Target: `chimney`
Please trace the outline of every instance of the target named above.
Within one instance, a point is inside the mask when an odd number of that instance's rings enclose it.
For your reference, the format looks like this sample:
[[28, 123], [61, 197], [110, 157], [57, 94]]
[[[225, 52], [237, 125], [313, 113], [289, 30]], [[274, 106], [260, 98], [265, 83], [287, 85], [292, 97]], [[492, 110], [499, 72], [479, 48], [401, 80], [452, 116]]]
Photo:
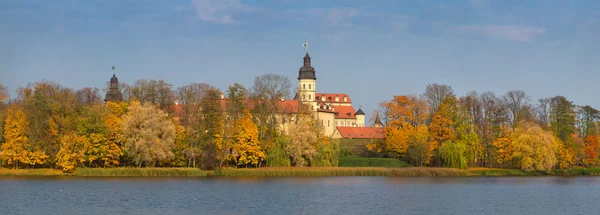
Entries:
[[220, 99], [224, 99], [224, 93], [220, 93]]
[[285, 99], [284, 95], [280, 95], [280, 101], [283, 102], [285, 101]]

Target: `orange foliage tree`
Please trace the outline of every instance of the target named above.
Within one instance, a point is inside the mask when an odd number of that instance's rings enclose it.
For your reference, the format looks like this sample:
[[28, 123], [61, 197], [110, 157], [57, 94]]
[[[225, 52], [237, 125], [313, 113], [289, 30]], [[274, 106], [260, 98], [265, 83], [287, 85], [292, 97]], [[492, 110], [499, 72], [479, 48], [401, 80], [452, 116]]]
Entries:
[[585, 141], [586, 143], [585, 150], [585, 154], [583, 162], [585, 166], [596, 166], [598, 163], [598, 150], [599, 152], [598, 136], [588, 136]]
[[456, 98], [453, 96], [448, 96], [439, 106], [437, 111], [434, 115], [429, 126], [430, 136], [432, 143], [432, 148], [437, 148], [442, 142], [455, 140], [455, 135], [453, 126], [454, 124], [453, 119], [455, 115], [456, 105]]
[[386, 151], [394, 154], [398, 156], [403, 154], [407, 151], [409, 144], [409, 134], [414, 128], [410, 122], [412, 118], [412, 114], [410, 110], [411, 102], [406, 96], [394, 96], [393, 100], [389, 102], [385, 105], [387, 109], [387, 113], [388, 123], [384, 130], [385, 136], [385, 140], [384, 147]]
[[514, 151], [514, 147], [512, 143], [512, 133], [510, 127], [509, 127], [505, 125], [502, 130], [498, 138], [494, 140], [493, 145], [496, 149], [496, 157], [497, 161], [501, 164], [510, 162], [512, 160]]

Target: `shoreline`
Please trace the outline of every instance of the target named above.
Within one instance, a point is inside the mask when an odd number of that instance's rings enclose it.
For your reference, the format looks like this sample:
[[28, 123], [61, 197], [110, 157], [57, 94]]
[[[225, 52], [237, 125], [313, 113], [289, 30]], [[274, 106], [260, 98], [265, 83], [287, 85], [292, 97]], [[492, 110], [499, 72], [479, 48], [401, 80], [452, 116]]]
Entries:
[[5, 176], [56, 176], [79, 177], [207, 177], [214, 176], [237, 177], [323, 177], [346, 176], [378, 176], [401, 177], [495, 177], [534, 176], [600, 176], [600, 168], [577, 168], [562, 170], [552, 170], [548, 172], [528, 172], [518, 169], [482, 168], [472, 168], [467, 170], [447, 168], [421, 167], [391, 168], [377, 167], [265, 167], [261, 168], [226, 168], [219, 174], [214, 171], [206, 171], [195, 168], [81, 168], [72, 173], [64, 173], [60, 170], [52, 169], [0, 169], [0, 177]]

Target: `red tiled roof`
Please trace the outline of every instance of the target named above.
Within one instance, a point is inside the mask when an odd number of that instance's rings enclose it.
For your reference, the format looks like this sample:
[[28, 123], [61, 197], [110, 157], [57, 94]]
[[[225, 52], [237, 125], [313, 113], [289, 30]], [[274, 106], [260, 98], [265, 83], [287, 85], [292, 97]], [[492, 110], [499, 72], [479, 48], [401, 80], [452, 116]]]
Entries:
[[334, 111], [338, 113], [335, 117], [337, 119], [354, 119], [355, 117], [355, 115], [354, 115], [356, 112], [352, 106], [334, 106]]
[[[315, 96], [315, 100], [320, 101], [322, 101], [321, 97], [325, 97], [325, 102], [347, 103], [351, 103], [352, 102], [348, 94], [330, 93], [316, 93]], [[339, 100], [340, 101], [335, 101], [336, 96], [338, 96]], [[346, 99], [348, 100], [344, 101], [344, 97], [348, 98]]]
[[382, 128], [370, 127], [337, 127], [338, 132], [339, 131], [343, 138], [348, 139], [377, 139], [384, 138], [383, 130]]

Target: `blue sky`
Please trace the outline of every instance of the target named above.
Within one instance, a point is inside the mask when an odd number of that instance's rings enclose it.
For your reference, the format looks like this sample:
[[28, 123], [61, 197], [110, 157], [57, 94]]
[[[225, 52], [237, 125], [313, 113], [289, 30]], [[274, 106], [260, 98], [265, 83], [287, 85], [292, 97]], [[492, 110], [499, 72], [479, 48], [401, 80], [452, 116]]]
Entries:
[[534, 99], [562, 95], [580, 105], [588, 104], [600, 109], [600, 101], [597, 95], [600, 70], [600, 1], [586, 0], [569, 1], [565, 0], [497, 0], [432, 1], [384, 0], [361, 1], [355, 0], [265, 0], [261, 1], [237, 0], [181, 0], [171, 1], [143, 0], [29, 1], [0, 0], [0, 82], [9, 88], [13, 97], [15, 88], [40, 80], [50, 80], [72, 88], [95, 87], [102, 88], [112, 74], [111, 67], [115, 64], [119, 80], [132, 84], [138, 79], [164, 79], [176, 87], [193, 82], [206, 82], [222, 89], [235, 82], [250, 87], [254, 77], [266, 73], [285, 74], [295, 83], [304, 52], [301, 43], [308, 41], [318, 79], [317, 88], [319, 92], [348, 93], [357, 107], [361, 104], [368, 114], [382, 101], [391, 99], [393, 95], [421, 94], [429, 83], [449, 84], [459, 96], [471, 91], [492, 91], [499, 95], [514, 89], [524, 90]]

